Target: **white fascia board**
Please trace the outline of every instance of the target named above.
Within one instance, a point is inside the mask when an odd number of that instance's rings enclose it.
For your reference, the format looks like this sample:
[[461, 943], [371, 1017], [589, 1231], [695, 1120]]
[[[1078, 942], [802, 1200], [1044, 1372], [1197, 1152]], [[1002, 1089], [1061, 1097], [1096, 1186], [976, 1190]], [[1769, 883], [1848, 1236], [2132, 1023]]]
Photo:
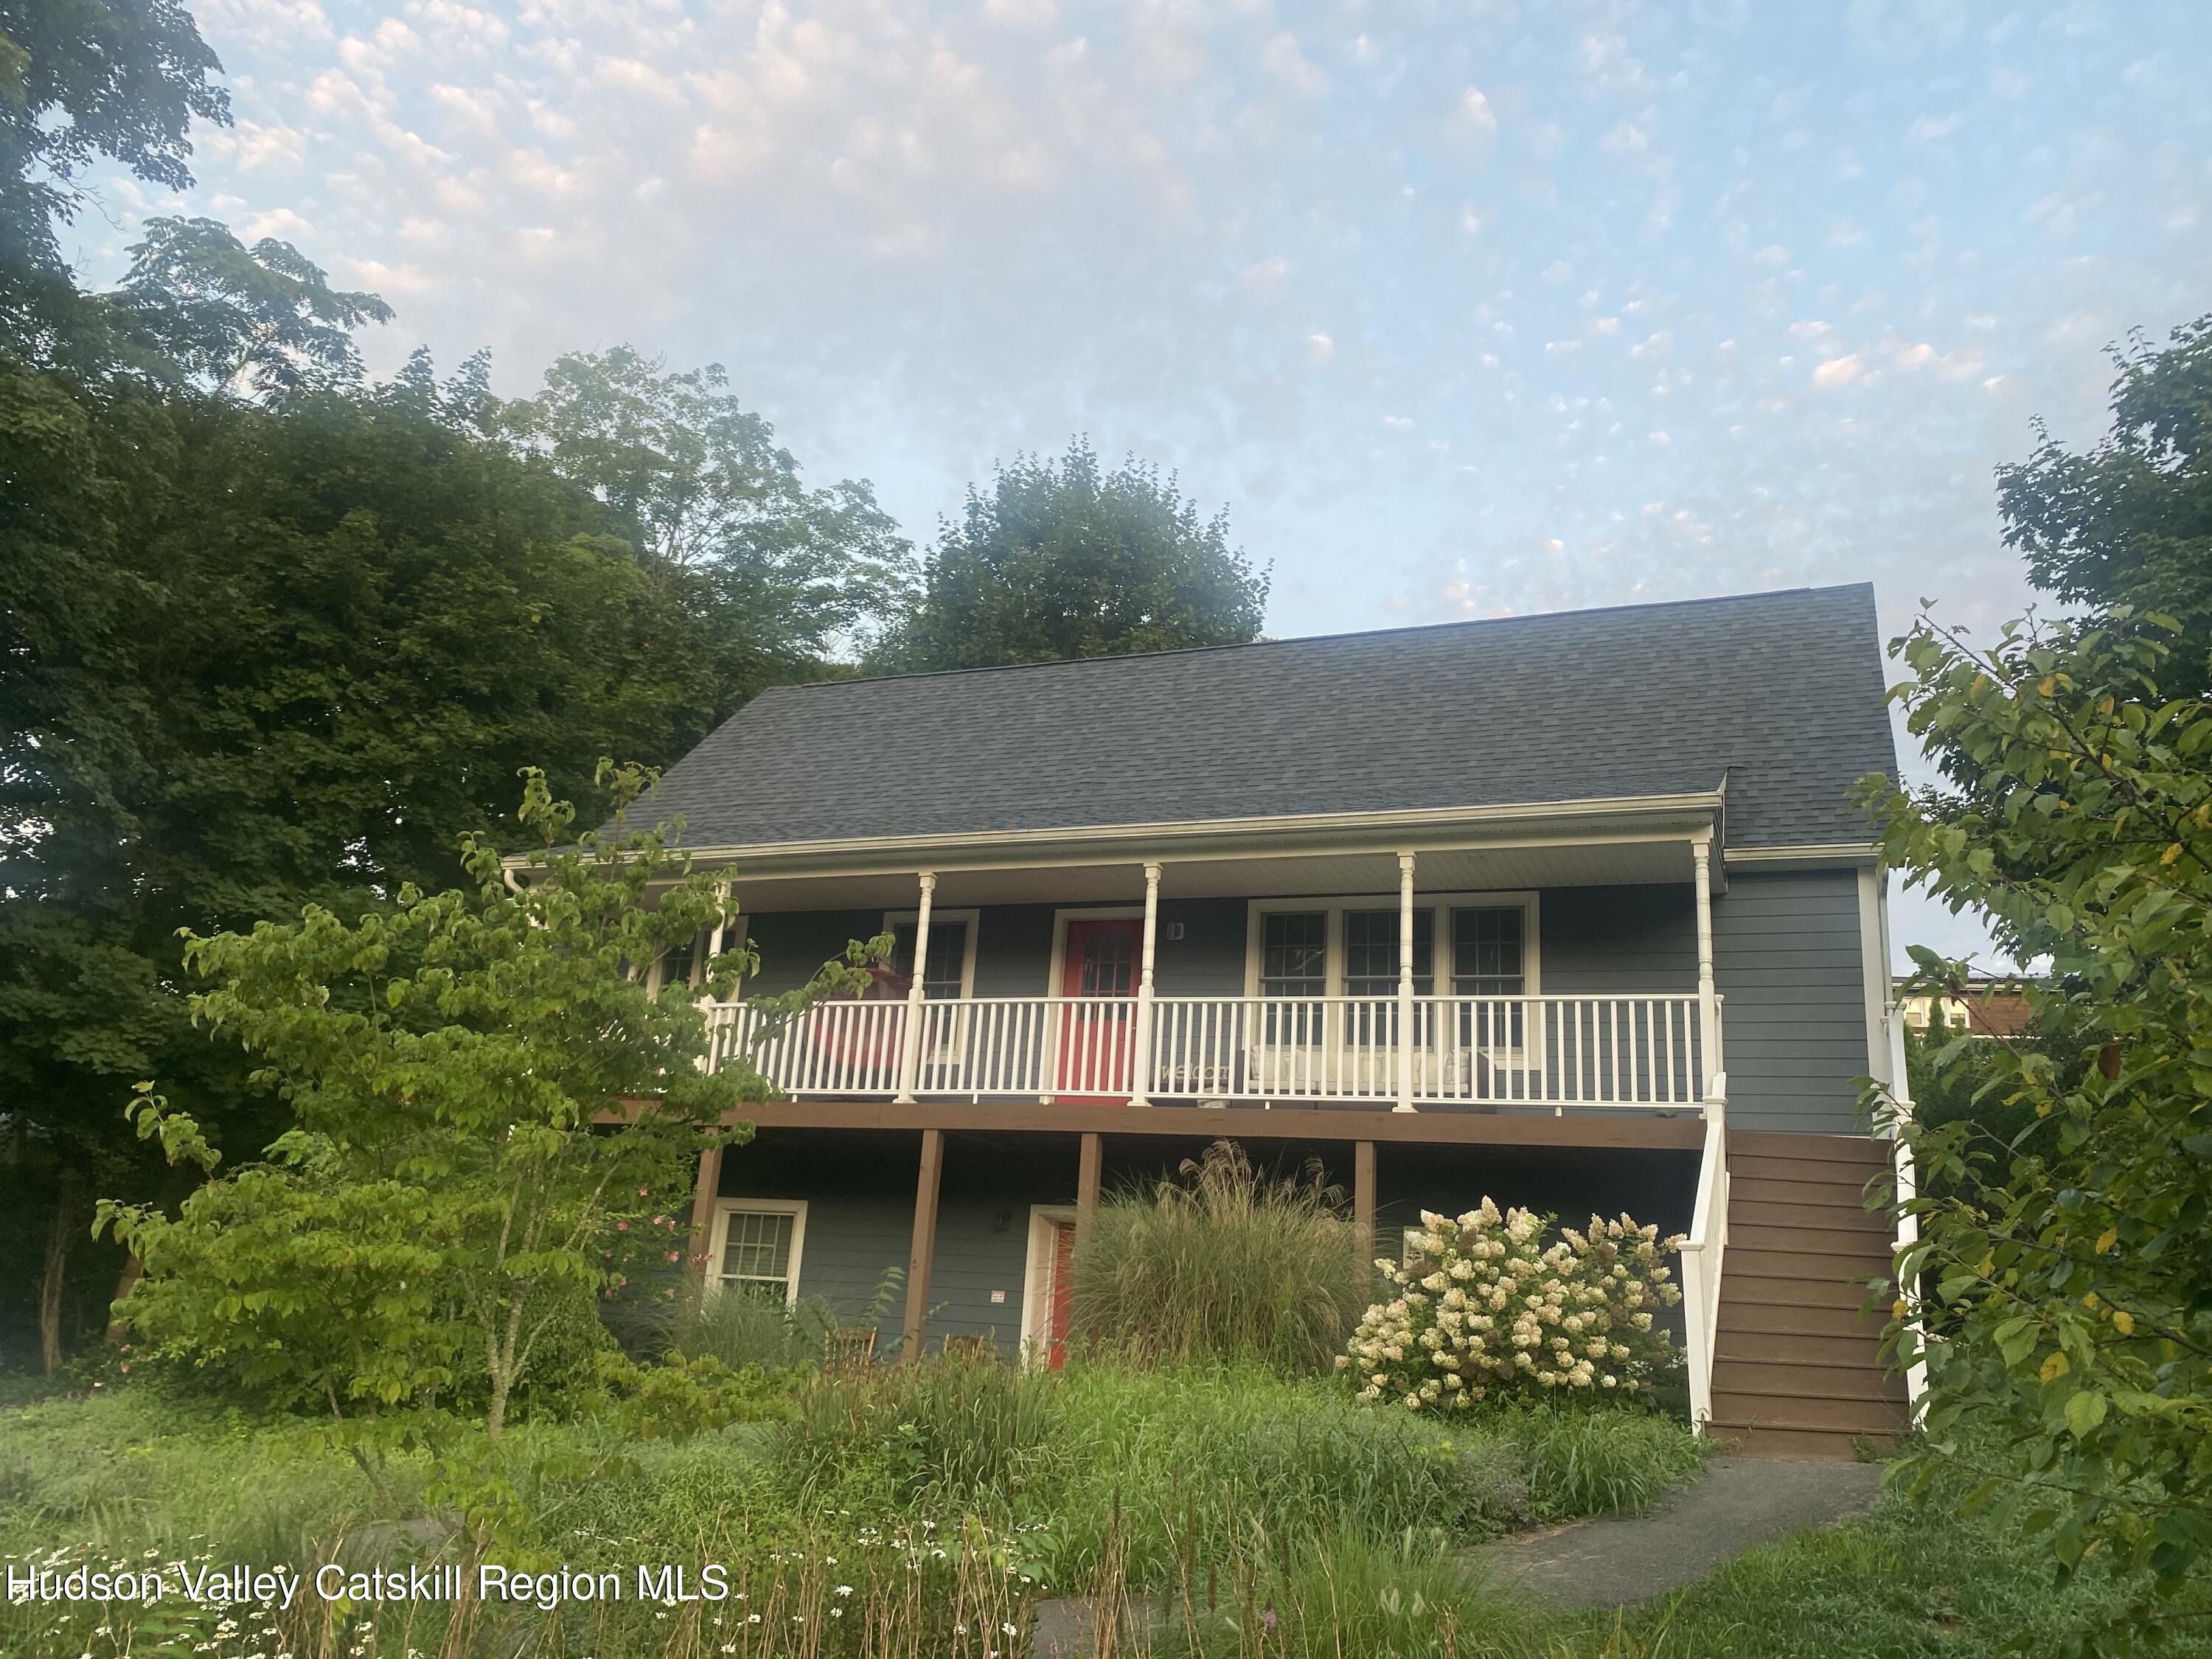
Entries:
[[1721, 804], [1717, 792], [1474, 808], [1460, 807], [1366, 813], [1295, 815], [1249, 818], [685, 848], [698, 866], [738, 863], [751, 875], [895, 874], [925, 868], [940, 871], [1120, 865], [1168, 855], [1178, 862], [1280, 854], [1441, 850], [1682, 841], [1711, 827]]

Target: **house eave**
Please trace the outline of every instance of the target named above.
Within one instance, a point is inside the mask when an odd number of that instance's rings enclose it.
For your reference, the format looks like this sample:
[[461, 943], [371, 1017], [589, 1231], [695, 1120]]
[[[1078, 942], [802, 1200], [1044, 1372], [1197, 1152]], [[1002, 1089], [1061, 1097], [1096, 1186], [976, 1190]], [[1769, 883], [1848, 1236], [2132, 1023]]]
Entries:
[[1164, 859], [1183, 862], [1372, 850], [1418, 851], [1685, 840], [1712, 832], [1723, 806], [1722, 793], [1713, 792], [1491, 806], [1317, 814], [695, 847], [688, 848], [696, 866], [738, 866], [751, 877], [895, 874], [926, 868], [942, 872], [1121, 865]]

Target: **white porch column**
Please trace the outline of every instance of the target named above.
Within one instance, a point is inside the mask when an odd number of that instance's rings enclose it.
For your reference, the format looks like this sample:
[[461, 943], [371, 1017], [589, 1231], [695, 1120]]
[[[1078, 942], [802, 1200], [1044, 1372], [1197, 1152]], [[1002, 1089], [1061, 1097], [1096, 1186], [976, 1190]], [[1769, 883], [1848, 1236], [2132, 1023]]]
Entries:
[[1399, 975], [1397, 994], [1396, 1103], [1394, 1112], [1414, 1112], [1414, 889], [1416, 854], [1407, 852], [1399, 854], [1400, 884]]
[[1711, 869], [1711, 831], [1701, 831], [1692, 841], [1698, 964], [1700, 1098], [1711, 1098], [1713, 1081], [1720, 1069], [1718, 1049], [1718, 1004], [1715, 983]]
[[1146, 886], [1139, 971], [1133, 1017], [1131, 1106], [1149, 1106], [1150, 1054], [1153, 1017], [1154, 981], [1158, 904], [1162, 865], [1150, 861], [1144, 866]]
[[897, 1092], [894, 1103], [913, 1103], [918, 1073], [924, 1006], [925, 978], [933, 899], [936, 879], [934, 872], [924, 872], [919, 875], [919, 891], [912, 975], [905, 1018], [902, 1024]]

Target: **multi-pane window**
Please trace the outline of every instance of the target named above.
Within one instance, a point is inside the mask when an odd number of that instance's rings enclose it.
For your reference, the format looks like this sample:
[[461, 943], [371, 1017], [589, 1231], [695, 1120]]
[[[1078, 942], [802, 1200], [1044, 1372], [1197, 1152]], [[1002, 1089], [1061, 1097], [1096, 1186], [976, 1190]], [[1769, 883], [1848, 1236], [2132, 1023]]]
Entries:
[[723, 1283], [773, 1294], [778, 1300], [789, 1301], [793, 1292], [793, 1243], [797, 1216], [791, 1211], [733, 1209], [727, 1212], [719, 1276]]
[[700, 936], [696, 933], [691, 937], [666, 948], [661, 955], [659, 983], [663, 986], [691, 984], [699, 953]]
[[1261, 993], [1269, 997], [1316, 997], [1327, 994], [1327, 912], [1267, 914], [1262, 927]]
[[[962, 996], [967, 948], [968, 921], [932, 921], [923, 981], [925, 997], [931, 1000], [953, 1000]], [[916, 924], [909, 921], [892, 925], [895, 945], [892, 967], [899, 975], [910, 976], [913, 971]]]
[[1478, 997], [1518, 997], [1525, 993], [1524, 911], [1518, 906], [1454, 909], [1452, 913], [1453, 991], [1455, 995]]
[[[1398, 987], [1401, 915], [1397, 909], [1348, 910], [1345, 914], [1345, 993], [1354, 997], [1395, 996]], [[1419, 908], [1413, 911], [1413, 988], [1416, 995], [1429, 996], [1434, 991], [1433, 961], [1434, 911]]]

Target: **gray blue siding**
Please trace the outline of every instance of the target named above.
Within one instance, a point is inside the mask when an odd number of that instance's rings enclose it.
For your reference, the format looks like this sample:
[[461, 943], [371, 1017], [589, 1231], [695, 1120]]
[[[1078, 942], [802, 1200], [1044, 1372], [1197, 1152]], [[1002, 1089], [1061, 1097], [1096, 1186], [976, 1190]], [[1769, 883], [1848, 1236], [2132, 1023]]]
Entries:
[[1868, 1070], [1868, 1035], [1856, 873], [1844, 871], [1763, 874], [1730, 873], [1728, 891], [1714, 903], [1716, 984], [1724, 997], [1723, 1029], [1731, 1125], [1750, 1129], [1836, 1133], [1862, 1133], [1856, 1079]]

